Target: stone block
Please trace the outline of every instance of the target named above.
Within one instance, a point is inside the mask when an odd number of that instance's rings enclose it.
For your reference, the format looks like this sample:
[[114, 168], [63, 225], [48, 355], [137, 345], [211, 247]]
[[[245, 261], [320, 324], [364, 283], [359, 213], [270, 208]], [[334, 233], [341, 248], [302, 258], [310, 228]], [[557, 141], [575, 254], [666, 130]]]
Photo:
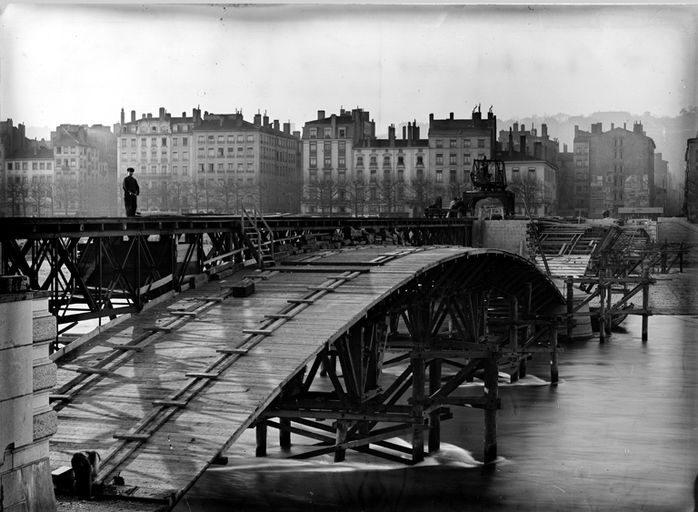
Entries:
[[14, 469], [4, 474], [0, 475], [0, 496], [2, 496], [2, 505], [1, 510], [10, 510], [10, 507], [26, 502], [22, 483], [22, 474], [20, 469]]
[[49, 461], [44, 459], [22, 468], [22, 478], [25, 489], [25, 494], [29, 512], [52, 512], [56, 510], [56, 506]]
[[56, 328], [57, 322], [55, 317], [47, 311], [33, 311], [33, 341], [36, 342], [47, 341], [55, 339], [57, 333]]
[[48, 363], [37, 365], [33, 367], [33, 391], [35, 392], [55, 387], [57, 380], [57, 368], [55, 363], [49, 362]]
[[24, 346], [32, 343], [32, 324], [31, 301], [27, 300], [16, 300], [7, 302], [0, 302], [0, 350], [16, 347]]
[[32, 374], [33, 352], [31, 345], [26, 345], [0, 350], [0, 404], [5, 400], [28, 394], [32, 392]]
[[4, 451], [7, 446], [14, 443], [15, 448], [31, 443], [33, 439], [33, 394], [12, 399], [8, 399], [0, 402], [0, 450]]
[[51, 436], [57, 432], [57, 415], [56, 411], [50, 410], [34, 415], [33, 420], [33, 440], [36, 441]]

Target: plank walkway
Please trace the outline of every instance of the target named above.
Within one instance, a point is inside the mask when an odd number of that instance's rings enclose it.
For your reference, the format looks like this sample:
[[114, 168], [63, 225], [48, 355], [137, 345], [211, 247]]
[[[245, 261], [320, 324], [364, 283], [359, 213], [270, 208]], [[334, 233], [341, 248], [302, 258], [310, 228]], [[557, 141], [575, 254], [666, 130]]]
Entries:
[[[97, 450], [104, 460], [97, 480], [109, 484], [116, 475], [124, 479], [124, 486], [108, 486], [108, 493], [137, 499], [172, 500], [182, 495], [222, 451], [226, 451], [268, 405], [290, 378], [313, 360], [325, 343], [333, 340], [366, 314], [367, 310], [418, 273], [446, 260], [485, 250], [453, 247], [409, 248], [364, 247], [302, 256], [267, 271], [248, 270], [181, 294], [98, 334], [89, 342], [59, 360], [58, 383], [54, 396], [58, 417], [58, 430], [51, 442], [51, 467], [68, 466], [75, 451]], [[232, 286], [245, 277], [255, 281], [255, 293], [248, 297], [232, 297]], [[93, 502], [91, 510], [99, 510], [99, 502]]]

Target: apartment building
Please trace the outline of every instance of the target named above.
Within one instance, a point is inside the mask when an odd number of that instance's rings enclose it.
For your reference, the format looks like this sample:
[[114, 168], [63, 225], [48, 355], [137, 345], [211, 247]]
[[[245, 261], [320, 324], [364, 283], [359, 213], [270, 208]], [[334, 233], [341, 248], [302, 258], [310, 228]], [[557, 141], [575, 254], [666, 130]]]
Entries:
[[559, 175], [557, 143], [545, 150], [543, 140], [536, 140], [531, 144], [527, 142], [527, 135], [525, 130], [516, 130], [519, 135], [519, 144], [514, 143], [514, 132], [513, 128], [509, 130], [506, 143], [501, 145], [507, 149], [497, 152], [497, 159], [504, 161], [508, 189], [515, 191], [515, 214], [541, 216], [558, 214], [558, 181]]
[[[89, 128], [85, 125], [61, 124], [51, 134], [51, 144], [54, 161], [54, 187], [53, 191], [54, 213], [66, 215], [105, 216], [115, 214], [116, 200], [116, 192], [115, 168], [110, 170], [105, 151], [110, 142], [103, 142], [101, 135], [94, 141], [89, 135]], [[102, 127], [96, 130], [102, 134]]]
[[430, 114], [428, 139], [429, 151], [429, 160], [426, 170], [426, 180], [434, 184], [436, 196], [446, 196], [450, 198], [458, 196], [465, 190], [472, 190], [470, 175], [472, 168], [472, 162], [476, 159], [493, 159], [496, 147], [496, 117], [493, 113], [491, 108], [483, 120], [479, 105], [472, 113], [471, 119], [456, 119], [452, 111], [447, 119], [435, 119], [434, 114]]
[[4, 164], [4, 171], [5, 211], [8, 215], [17, 216], [45, 216], [53, 214], [54, 188], [54, 160], [53, 153], [45, 141], [27, 140], [21, 147], [5, 157]]
[[192, 212], [239, 213], [243, 207], [255, 207], [264, 212], [298, 212], [300, 200], [300, 133], [291, 133], [290, 123], [285, 123], [282, 130], [278, 119], [271, 123], [266, 115], [256, 114], [253, 123], [244, 120], [242, 113], [216, 114], [193, 109], [192, 116], [173, 117], [161, 107], [158, 117], [145, 114], [137, 121], [132, 110], [130, 123], [122, 123], [119, 144], [119, 168], [124, 175], [127, 167], [134, 167], [141, 189], [138, 209], [154, 212], [171, 211], [183, 213]]
[[609, 131], [603, 132], [601, 123], [592, 124], [591, 131], [584, 131], [575, 126], [574, 148], [575, 160], [575, 190], [578, 197], [578, 205], [574, 206], [583, 211], [582, 215], [594, 218], [610, 215], [617, 216], [619, 208], [654, 207], [654, 157], [655, 143], [644, 131], [641, 123], [635, 122], [631, 132], [624, 123], [623, 129], [612, 124]]
[[397, 139], [395, 125], [390, 125], [387, 139], [376, 138], [366, 141], [364, 145], [354, 149], [353, 153], [355, 180], [349, 184], [350, 190], [349, 195], [353, 200], [348, 211], [357, 215], [421, 216], [424, 210], [434, 199], [434, 189], [426, 180], [426, 172], [428, 161], [428, 140], [419, 138], [419, 130], [416, 121], [403, 126], [402, 137]]
[[[354, 148], [369, 148], [375, 141], [375, 123], [370, 119], [369, 112], [359, 108], [348, 111], [342, 108], [339, 114], [326, 115], [325, 110], [318, 110], [316, 119], [305, 123], [302, 132], [302, 194], [301, 211], [306, 214], [339, 215], [368, 214], [367, 205], [364, 204], [368, 177], [366, 169], [368, 168], [363, 159], [365, 155], [361, 155], [361, 173], [357, 174], [357, 170], [354, 165], [355, 161]], [[374, 205], [373, 210], [380, 208]]]

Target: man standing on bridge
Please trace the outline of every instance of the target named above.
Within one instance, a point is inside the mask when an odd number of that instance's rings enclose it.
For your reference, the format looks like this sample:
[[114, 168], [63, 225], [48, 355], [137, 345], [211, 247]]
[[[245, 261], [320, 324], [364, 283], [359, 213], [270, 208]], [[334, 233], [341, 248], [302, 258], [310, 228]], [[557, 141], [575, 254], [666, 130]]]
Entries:
[[126, 213], [127, 216], [136, 216], [137, 202], [137, 197], [139, 194], [139, 186], [137, 181], [133, 176], [134, 168], [130, 167], [127, 170], [128, 175], [124, 178], [122, 187], [124, 192], [124, 201]]

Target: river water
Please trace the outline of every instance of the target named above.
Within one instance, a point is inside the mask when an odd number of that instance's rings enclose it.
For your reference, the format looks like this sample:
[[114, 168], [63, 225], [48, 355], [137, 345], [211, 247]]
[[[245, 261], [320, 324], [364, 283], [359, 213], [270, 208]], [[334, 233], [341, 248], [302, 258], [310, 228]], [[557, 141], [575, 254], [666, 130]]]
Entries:
[[[548, 360], [538, 355], [529, 366], [529, 376], [517, 384], [500, 386], [502, 407], [498, 414], [498, 463], [486, 468], [482, 466], [483, 416], [481, 411], [453, 407], [454, 419], [442, 423], [442, 449], [416, 466], [407, 467], [348, 452], [346, 462], [334, 464], [330, 457], [305, 461], [282, 460], [272, 446], [268, 458], [254, 458], [253, 433], [233, 446], [228, 465], [209, 469], [178, 505], [176, 511], [346, 510], [351, 511], [681, 511], [694, 511], [694, 480], [698, 474], [698, 316], [654, 316], [649, 321], [649, 342], [641, 343], [641, 317], [629, 317], [624, 324], [625, 332], [616, 333], [604, 344], [591, 340], [565, 345], [560, 357], [560, 384], [550, 386]], [[304, 442], [294, 435], [293, 443]]]

